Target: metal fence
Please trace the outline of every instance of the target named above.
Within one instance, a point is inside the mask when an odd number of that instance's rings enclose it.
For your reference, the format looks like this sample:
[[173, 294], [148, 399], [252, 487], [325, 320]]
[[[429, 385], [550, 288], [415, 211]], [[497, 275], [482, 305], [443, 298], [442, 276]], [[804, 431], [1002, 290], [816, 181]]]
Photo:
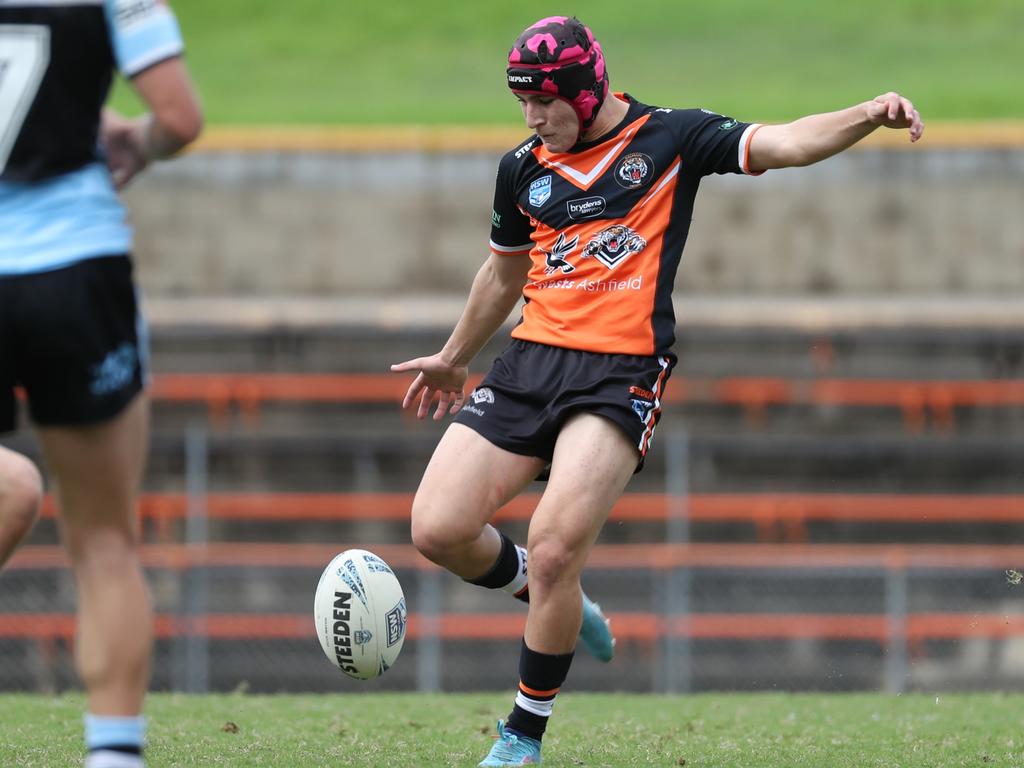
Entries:
[[[1003, 688], [1024, 686], [1024, 612], [1006, 573], [1024, 560], [1024, 548], [1012, 545], [903, 542], [840, 543], [760, 540], [740, 526], [717, 538], [691, 516], [693, 455], [708, 448], [672, 421], [660, 436], [661, 480], [664, 514], [638, 524], [612, 517], [585, 577], [585, 587], [610, 612], [619, 640], [617, 660], [607, 667], [579, 657], [573, 679], [575, 689], [683, 692], [708, 689], [885, 689]], [[145, 515], [147, 561], [159, 618], [154, 687], [192, 692], [244, 688], [258, 691], [376, 689], [459, 690], [504, 688], [512, 681], [525, 610], [508, 596], [471, 587], [425, 562], [409, 549], [404, 523], [367, 506], [362, 516], [344, 515], [319, 514], [312, 520], [274, 521], [272, 492], [254, 518], [210, 516], [207, 502], [223, 480], [210, 477], [210, 426], [204, 421], [190, 421], [183, 436], [183, 516]], [[333, 670], [314, 637], [311, 610], [315, 582], [334, 552], [351, 547], [375, 549], [391, 561], [405, 588], [410, 611], [410, 637], [398, 664], [378, 682], [354, 683]], [[49, 690], [75, 686], [70, 659], [74, 591], [54, 549], [52, 522], [44, 521], [33, 542], [23, 549], [0, 580], [0, 672], [8, 689]], [[1024, 525], [1024, 498], [1007, 497], [1006, 523]], [[523, 519], [512, 515], [505, 527], [522, 536]], [[963, 521], [971, 520], [972, 504], [964, 496]], [[745, 527], [755, 531], [756, 509]]]

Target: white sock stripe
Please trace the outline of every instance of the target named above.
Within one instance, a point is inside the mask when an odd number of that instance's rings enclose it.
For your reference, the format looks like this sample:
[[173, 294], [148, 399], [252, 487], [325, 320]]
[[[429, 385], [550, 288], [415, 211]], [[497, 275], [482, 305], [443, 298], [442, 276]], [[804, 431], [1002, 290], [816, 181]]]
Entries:
[[133, 755], [112, 750], [94, 750], [87, 755], [85, 762], [85, 768], [144, 768], [145, 764], [140, 756]]
[[515, 545], [519, 563], [516, 575], [511, 582], [501, 589], [507, 592], [514, 595], [523, 590], [528, 585], [527, 568], [527, 550], [519, 545]]
[[515, 700], [515, 704], [522, 709], [536, 715], [544, 717], [549, 717], [553, 709], [554, 699], [547, 701], [538, 701], [528, 697], [520, 691], [518, 692]]
[[520, 575], [502, 589], [510, 594], [514, 595], [520, 592], [527, 584], [527, 580], [524, 575]]

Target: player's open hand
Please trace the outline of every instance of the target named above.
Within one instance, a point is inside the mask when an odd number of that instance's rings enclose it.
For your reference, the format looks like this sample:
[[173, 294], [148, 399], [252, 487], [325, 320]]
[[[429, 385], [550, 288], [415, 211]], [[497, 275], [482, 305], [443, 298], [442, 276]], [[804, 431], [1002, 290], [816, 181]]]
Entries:
[[393, 365], [390, 371], [397, 372], [417, 371], [417, 375], [407, 391], [402, 403], [402, 409], [409, 409], [418, 399], [417, 418], [422, 419], [427, 416], [434, 398], [438, 397], [438, 404], [433, 417], [435, 421], [440, 421], [447, 411], [453, 415], [460, 410], [464, 401], [464, 389], [468, 374], [468, 367], [452, 365], [439, 353], [429, 357], [419, 358]]
[[910, 133], [911, 142], [916, 142], [923, 135], [924, 125], [919, 114], [910, 100], [894, 92], [889, 92], [877, 97], [867, 104], [868, 119], [873, 124], [895, 129], [908, 128]]

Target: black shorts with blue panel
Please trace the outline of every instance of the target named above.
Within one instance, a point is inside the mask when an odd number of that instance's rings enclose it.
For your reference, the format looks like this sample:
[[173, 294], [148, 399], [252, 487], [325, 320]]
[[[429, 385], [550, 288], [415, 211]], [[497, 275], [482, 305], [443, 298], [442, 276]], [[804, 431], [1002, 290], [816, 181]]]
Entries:
[[147, 353], [146, 336], [138, 309], [130, 259], [124, 255], [84, 260], [69, 267], [33, 274], [0, 277], [0, 434], [16, 427], [15, 387], [24, 388], [32, 421], [42, 426], [74, 426], [107, 421], [121, 412], [143, 388]]

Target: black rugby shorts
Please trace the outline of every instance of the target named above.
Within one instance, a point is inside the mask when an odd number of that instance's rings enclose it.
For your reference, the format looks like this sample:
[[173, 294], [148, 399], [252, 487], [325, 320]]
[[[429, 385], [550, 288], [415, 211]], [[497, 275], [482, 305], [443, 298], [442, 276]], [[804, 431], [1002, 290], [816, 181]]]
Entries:
[[675, 361], [672, 357], [596, 353], [555, 347], [514, 339], [495, 361], [481, 383], [467, 398], [455, 421], [475, 430], [493, 444], [514, 453], [551, 460], [557, 436], [568, 418], [579, 411], [605, 416], [622, 429], [637, 448], [639, 472], [661, 414], [665, 386]]
[[31, 420], [42, 426], [70, 426], [96, 423], [112, 419], [128, 405], [143, 387], [148, 352], [144, 327], [139, 315], [130, 259], [123, 255], [88, 259], [64, 268], [36, 274], [0, 276], [0, 433], [12, 430], [16, 424], [15, 386], [22, 386], [27, 394]]

